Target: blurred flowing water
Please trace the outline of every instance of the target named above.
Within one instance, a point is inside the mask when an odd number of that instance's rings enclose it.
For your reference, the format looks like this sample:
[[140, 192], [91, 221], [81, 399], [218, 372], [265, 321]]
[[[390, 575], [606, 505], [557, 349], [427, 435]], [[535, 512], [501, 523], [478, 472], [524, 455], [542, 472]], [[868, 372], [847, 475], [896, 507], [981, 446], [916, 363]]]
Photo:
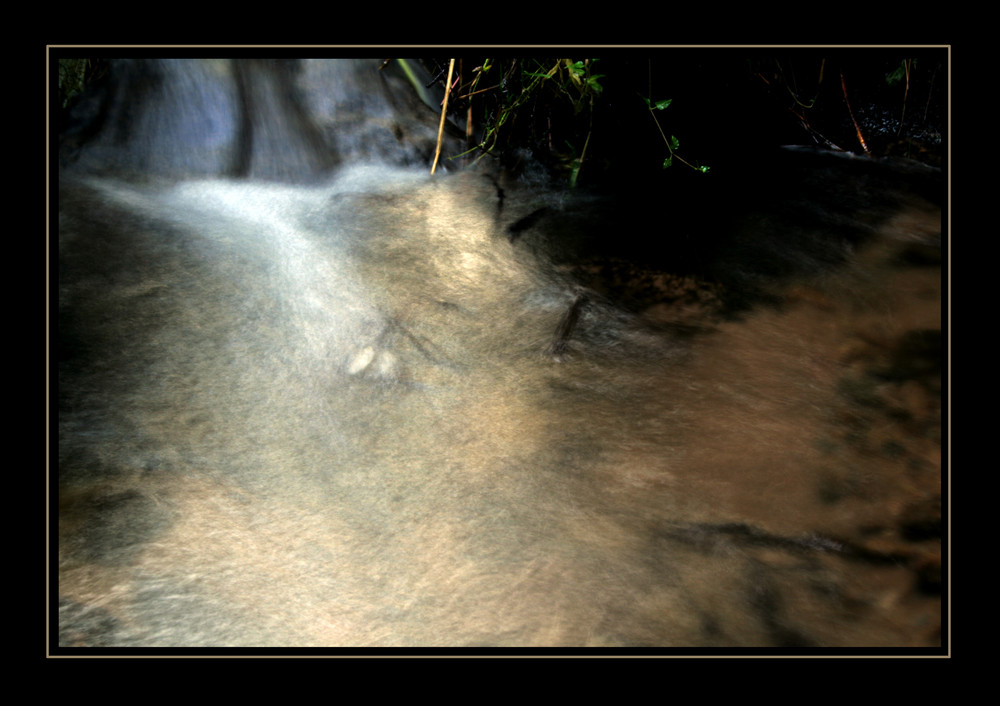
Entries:
[[773, 156], [778, 180], [714, 193], [718, 217], [700, 212], [705, 231], [691, 248], [651, 261], [636, 257], [648, 217], [632, 202], [524, 185], [485, 169], [428, 177], [434, 117], [366, 62], [310, 62], [300, 65], [183, 61], [125, 65], [126, 77], [78, 109], [78, 124], [66, 133], [58, 196], [58, 639], [60, 647], [759, 647], [936, 647], [941, 641], [942, 284], [940, 174], [918, 166], [789, 150]]

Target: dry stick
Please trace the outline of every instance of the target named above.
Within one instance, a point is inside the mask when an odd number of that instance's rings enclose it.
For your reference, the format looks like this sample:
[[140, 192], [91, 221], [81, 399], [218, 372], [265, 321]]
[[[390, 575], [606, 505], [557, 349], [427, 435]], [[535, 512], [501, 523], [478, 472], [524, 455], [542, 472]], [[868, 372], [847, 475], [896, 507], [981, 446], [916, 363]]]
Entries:
[[905, 116], [906, 104], [909, 88], [911, 64], [909, 59], [904, 60], [905, 76], [906, 80], [903, 104], [899, 126], [897, 130], [897, 137], [901, 135], [901, 131], [905, 121]]
[[455, 59], [450, 59], [449, 68], [446, 84], [446, 90], [442, 105], [441, 117], [439, 127], [435, 156], [431, 171], [431, 176], [435, 173], [441, 150], [443, 135], [443, 131], [446, 118], [446, 114], [449, 94], [451, 89], [452, 76], [455, 63]]
[[860, 128], [853, 114], [849, 101], [846, 86], [846, 80], [842, 71], [840, 75], [841, 79], [842, 89], [849, 114], [856, 130], [859, 141], [865, 152], [869, 156], [871, 156], [869, 149], [864, 139]]

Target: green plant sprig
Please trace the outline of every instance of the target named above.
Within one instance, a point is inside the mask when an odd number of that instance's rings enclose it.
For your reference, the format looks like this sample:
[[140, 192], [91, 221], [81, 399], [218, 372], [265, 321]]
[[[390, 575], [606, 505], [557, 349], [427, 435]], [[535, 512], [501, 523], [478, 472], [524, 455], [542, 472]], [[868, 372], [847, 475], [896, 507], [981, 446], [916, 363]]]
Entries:
[[655, 110], [664, 110], [672, 104], [672, 99], [661, 100], [654, 102], [650, 99], [640, 95], [645, 102], [660, 134], [666, 145], [670, 154], [664, 161], [662, 167], [666, 169], [671, 167], [675, 158], [682, 163], [694, 170], [703, 173], [709, 173], [711, 167], [705, 166], [697, 166], [692, 164], [676, 153], [680, 145], [679, 140], [676, 136], [672, 135], [668, 138], [656, 116]]

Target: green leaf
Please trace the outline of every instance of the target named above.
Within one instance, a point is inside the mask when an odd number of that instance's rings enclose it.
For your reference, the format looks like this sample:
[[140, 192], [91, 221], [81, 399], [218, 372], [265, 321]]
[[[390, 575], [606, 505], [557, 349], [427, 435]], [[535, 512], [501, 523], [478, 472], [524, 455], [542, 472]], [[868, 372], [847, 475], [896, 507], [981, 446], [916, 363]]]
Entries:
[[[906, 76], [907, 62], [905, 59], [898, 68], [886, 75], [887, 84], [891, 86], [896, 84], [903, 80]], [[912, 64], [916, 65], [916, 60], [913, 60]]]
[[[654, 107], [659, 110], [664, 110], [672, 103], [672, 99], [667, 99], [665, 100], [657, 101]], [[649, 102], [647, 99], [647, 105]]]
[[670, 147], [671, 151], [676, 151], [679, 147], [679, 141], [677, 137], [672, 135], [670, 141]]
[[664, 161], [662, 167], [664, 169], [670, 168], [672, 165], [673, 157], [671, 156], [672, 157], [667, 157]]

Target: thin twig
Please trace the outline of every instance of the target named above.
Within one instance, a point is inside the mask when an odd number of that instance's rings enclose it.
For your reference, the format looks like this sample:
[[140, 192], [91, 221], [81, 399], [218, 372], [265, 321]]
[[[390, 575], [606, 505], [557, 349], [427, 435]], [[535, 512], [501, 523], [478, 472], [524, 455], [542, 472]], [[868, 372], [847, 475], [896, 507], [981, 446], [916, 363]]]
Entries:
[[900, 135], [905, 121], [906, 104], [910, 85], [910, 73], [912, 64], [910, 59], [905, 59], [904, 62], [905, 79], [906, 79], [903, 102], [899, 126], [897, 130], [897, 137]]
[[435, 156], [431, 171], [432, 176], [435, 172], [439, 159], [442, 145], [443, 133], [447, 111], [448, 97], [451, 89], [452, 77], [455, 63], [455, 59], [451, 59], [449, 65], [448, 75], [446, 83], [446, 90], [442, 104], [441, 118], [440, 121]]
[[849, 101], [846, 86], [846, 80], [842, 71], [840, 73], [843, 93], [848, 111], [856, 130], [858, 139], [866, 154], [870, 156], [870, 151], [864, 139], [860, 128], [853, 114]]

